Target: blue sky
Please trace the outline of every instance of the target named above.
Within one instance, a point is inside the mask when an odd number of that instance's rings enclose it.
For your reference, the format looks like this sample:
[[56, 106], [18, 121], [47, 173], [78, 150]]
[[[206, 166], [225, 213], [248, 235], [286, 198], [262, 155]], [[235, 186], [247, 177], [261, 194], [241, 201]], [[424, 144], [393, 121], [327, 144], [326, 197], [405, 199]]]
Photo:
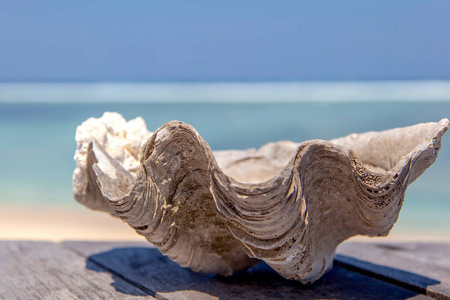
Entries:
[[206, 1], [165, 1], [137, 0], [131, 1], [97, 0], [47, 0], [40, 1], [0, 0], [0, 81], [191, 81], [200, 80], [226, 81], [245, 80], [374, 80], [385, 79], [450, 79], [450, 1], [381, 0], [375, 1]]

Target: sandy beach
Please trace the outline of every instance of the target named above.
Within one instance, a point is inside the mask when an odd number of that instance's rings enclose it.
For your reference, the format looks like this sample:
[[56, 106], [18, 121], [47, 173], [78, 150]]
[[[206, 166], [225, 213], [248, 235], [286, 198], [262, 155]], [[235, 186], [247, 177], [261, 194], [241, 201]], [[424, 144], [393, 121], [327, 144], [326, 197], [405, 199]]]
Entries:
[[[146, 241], [143, 237], [139, 235], [125, 223], [104, 213], [91, 211], [83, 207], [72, 206], [74, 207], [48, 207], [26, 206], [3, 206], [0, 212], [0, 239], [5, 240], [47, 240], [51, 241], [74, 240], [105, 241]], [[394, 227], [388, 237], [377, 237], [373, 238], [361, 236], [356, 236], [350, 239], [353, 241], [370, 242], [395, 242], [399, 241], [428, 242], [450, 242], [450, 234], [445, 232], [432, 232], [412, 230], [408, 231]]]
[[2, 207], [0, 214], [0, 239], [27, 240], [48, 240], [52, 241], [73, 240], [88, 240], [92, 241], [111, 240], [134, 241], [144, 241], [145, 239], [139, 235], [125, 223], [104, 213], [95, 212], [81, 207], [66, 208], [58, 207], [49, 207], [43, 208], [26, 206], [28, 207], [17, 206], [15, 207]]

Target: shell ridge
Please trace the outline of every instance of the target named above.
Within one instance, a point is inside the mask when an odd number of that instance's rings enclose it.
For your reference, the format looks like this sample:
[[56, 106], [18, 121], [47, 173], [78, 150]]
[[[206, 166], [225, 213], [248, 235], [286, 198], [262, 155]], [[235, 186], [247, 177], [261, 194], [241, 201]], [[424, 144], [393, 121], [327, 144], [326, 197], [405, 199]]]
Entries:
[[[156, 131], [143, 148], [152, 153], [142, 152], [141, 164], [143, 172], [141, 178], [151, 185], [149, 197], [153, 199], [155, 194], [159, 195], [156, 200], [147, 199], [150, 203], [154, 203], [158, 210], [159, 220], [153, 223], [154, 231], [150, 232], [151, 225], [146, 231], [141, 232], [148, 240], [156, 245], [162, 253], [174, 260], [180, 265], [198, 271], [227, 274], [231, 274], [231, 270], [254, 264], [245, 254], [239, 241], [231, 239], [231, 234], [225, 226], [220, 224], [224, 222], [216, 214], [214, 201], [209, 189], [210, 185], [210, 173], [208, 168], [212, 152], [194, 129], [190, 126], [181, 122], [169, 122]], [[206, 241], [199, 233], [205, 229], [194, 229], [198, 227], [202, 228], [208, 225], [213, 228], [222, 227], [222, 232], [216, 232], [226, 247], [216, 250], [210, 245], [214, 240]], [[201, 198], [183, 199], [188, 194], [193, 196], [204, 197], [205, 205], [211, 207], [212, 211], [196, 211], [202, 206]], [[198, 216], [210, 220], [211, 224], [203, 224], [194, 218], [199, 213], [203, 214]], [[205, 183], [203, 179], [209, 179]]]
[[[401, 158], [387, 178], [388, 183], [379, 186], [368, 183], [364, 176], [369, 176], [374, 177], [379, 176], [364, 167], [364, 164], [355, 159], [351, 160], [354, 165], [356, 179], [357, 183], [361, 185], [361, 188], [357, 203], [361, 217], [364, 222], [370, 230], [363, 233], [371, 235], [386, 235], [390, 230], [398, 218], [398, 214], [404, 200], [404, 196], [407, 186], [411, 183], [419, 176], [436, 160], [442, 136], [448, 130], [448, 120], [444, 119], [437, 123], [428, 123], [427, 125], [436, 127], [429, 136], [424, 137], [422, 141]], [[380, 190], [386, 191], [377, 195], [373, 193], [372, 187], [376, 187]], [[416, 174], [415, 178], [411, 178], [411, 174]], [[360, 163], [360, 167], [355, 165]], [[425, 161], [424, 165], [420, 164]], [[397, 206], [395, 209], [390, 208]]]

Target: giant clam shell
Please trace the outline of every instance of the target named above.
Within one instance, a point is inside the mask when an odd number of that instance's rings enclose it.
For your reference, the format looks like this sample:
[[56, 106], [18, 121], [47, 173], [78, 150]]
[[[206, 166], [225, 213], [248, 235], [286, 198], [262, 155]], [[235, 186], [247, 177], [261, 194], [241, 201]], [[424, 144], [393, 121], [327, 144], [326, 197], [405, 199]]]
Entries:
[[[106, 113], [102, 118], [83, 123], [77, 130], [78, 149], [75, 156], [77, 167], [74, 173], [74, 192], [76, 200], [90, 208], [106, 211], [123, 220], [151, 242], [164, 254], [182, 266], [201, 272], [229, 275], [234, 271], [246, 268], [255, 263], [254, 257], [263, 260], [284, 277], [307, 283], [314, 282], [331, 268], [335, 250], [338, 244], [353, 235], [386, 236], [398, 218], [406, 188], [434, 162], [440, 148], [441, 138], [448, 128], [448, 119], [435, 123], [427, 123], [384, 131], [350, 135], [346, 137], [329, 141], [313, 140], [298, 144], [286, 141], [268, 144], [257, 150], [213, 152], [192, 126], [178, 121], [169, 122], [152, 134], [145, 130], [132, 136], [135, 140], [133, 145], [142, 144], [138, 172], [123, 163], [105, 145], [111, 144], [110, 139], [126, 138], [128, 134], [115, 134], [114, 124], [110, 124], [104, 134], [90, 135], [94, 126], [104, 126], [106, 118], [112, 123], [127, 124], [119, 114]], [[136, 150], [130, 152], [129, 156], [137, 160]], [[150, 136], [146, 141], [138, 138]]]

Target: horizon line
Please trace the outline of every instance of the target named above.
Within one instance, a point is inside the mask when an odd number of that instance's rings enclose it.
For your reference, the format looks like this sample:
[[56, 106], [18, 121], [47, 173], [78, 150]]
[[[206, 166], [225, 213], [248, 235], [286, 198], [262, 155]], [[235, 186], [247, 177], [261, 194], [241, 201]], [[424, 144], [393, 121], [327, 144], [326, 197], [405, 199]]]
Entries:
[[43, 84], [48, 83], [217, 83], [221, 82], [226, 83], [255, 83], [278, 82], [282, 83], [287, 82], [368, 82], [387, 82], [430, 81], [450, 81], [450, 77], [423, 77], [381, 78], [372, 78], [293, 78], [279, 78], [241, 79], [237, 78], [233, 79], [211, 79], [203, 78], [197, 79], [129, 79], [125, 80], [111, 79], [37, 79], [0, 79], [0, 84], [41, 83]]

